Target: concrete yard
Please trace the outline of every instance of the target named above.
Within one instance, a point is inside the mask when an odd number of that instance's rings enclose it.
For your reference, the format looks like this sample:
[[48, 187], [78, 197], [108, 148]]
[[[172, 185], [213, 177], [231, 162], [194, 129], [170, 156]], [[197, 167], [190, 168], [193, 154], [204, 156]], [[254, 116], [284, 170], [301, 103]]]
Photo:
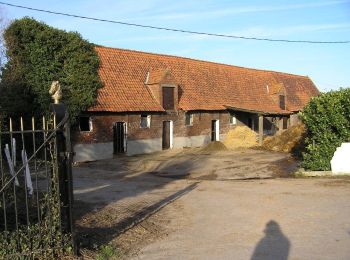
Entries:
[[77, 227], [83, 254], [96, 246], [109, 243], [123, 250], [122, 258], [130, 259], [350, 259], [350, 179], [344, 178], [304, 179], [284, 178], [297, 167], [297, 163], [286, 154], [254, 150], [242, 150], [205, 153], [198, 149], [175, 150], [149, 155], [128, 157], [82, 164], [74, 168], [74, 172]]

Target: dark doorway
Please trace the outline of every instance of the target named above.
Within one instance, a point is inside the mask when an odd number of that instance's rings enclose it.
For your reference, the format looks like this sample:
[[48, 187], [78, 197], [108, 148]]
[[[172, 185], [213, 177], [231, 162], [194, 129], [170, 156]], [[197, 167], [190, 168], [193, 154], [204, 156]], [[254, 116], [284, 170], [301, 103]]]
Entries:
[[287, 129], [288, 127], [288, 118], [287, 117], [283, 117], [283, 129]]
[[163, 150], [171, 148], [170, 147], [170, 121], [163, 121], [163, 127], [162, 142], [162, 146]]
[[253, 120], [250, 116], [248, 119], [248, 127], [252, 129], [253, 130], [254, 130], [253, 127]]
[[126, 150], [127, 144], [126, 146], [127, 134], [126, 123], [124, 122], [116, 122], [113, 128], [113, 140], [114, 150], [114, 154], [121, 154], [126, 152]]
[[218, 141], [217, 138], [217, 133], [216, 135], [217, 129], [217, 120], [212, 120], [211, 127], [211, 141]]

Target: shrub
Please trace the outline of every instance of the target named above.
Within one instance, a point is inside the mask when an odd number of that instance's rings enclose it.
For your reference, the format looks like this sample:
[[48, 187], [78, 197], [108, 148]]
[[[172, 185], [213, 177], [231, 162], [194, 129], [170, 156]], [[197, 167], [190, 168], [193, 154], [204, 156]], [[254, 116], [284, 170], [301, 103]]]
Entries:
[[330, 170], [330, 162], [337, 147], [341, 146], [341, 143], [350, 141], [350, 88], [333, 91], [327, 93], [323, 93], [316, 97], [312, 98], [301, 114], [302, 121], [303, 121], [307, 128], [307, 136], [305, 140], [305, 151], [303, 154], [303, 159], [302, 166], [310, 170]]
[[[63, 101], [67, 106], [73, 121], [78, 116], [80, 112], [85, 110], [90, 106], [94, 104], [97, 94], [97, 89], [102, 85], [98, 75], [99, 59], [93, 45], [84, 39], [76, 32], [68, 32], [54, 28], [31, 18], [25, 17], [11, 23], [9, 27], [5, 30], [4, 37], [6, 45], [7, 63], [4, 68], [1, 82], [2, 92], [11, 92], [13, 99], [10, 103], [7, 98], [10, 94], [0, 99], [0, 106], [5, 110], [12, 112], [17, 109], [23, 114], [32, 112], [36, 114], [41, 114], [48, 109], [49, 105], [52, 101], [48, 91], [53, 80], [59, 80], [63, 89]], [[31, 106], [25, 106], [17, 94], [25, 95], [24, 101], [31, 100]]]

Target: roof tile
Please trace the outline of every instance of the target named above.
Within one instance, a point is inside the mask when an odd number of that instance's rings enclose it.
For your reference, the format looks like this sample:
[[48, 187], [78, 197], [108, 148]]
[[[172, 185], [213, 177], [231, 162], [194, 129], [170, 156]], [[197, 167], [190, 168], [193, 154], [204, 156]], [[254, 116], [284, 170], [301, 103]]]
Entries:
[[98, 95], [96, 105], [90, 108], [89, 111], [108, 111], [115, 112], [138, 111], [165, 111], [151, 94], [145, 84], [148, 71], [149, 73], [149, 83], [157, 83], [167, 70], [171, 70], [171, 74], [178, 84], [182, 92], [179, 102], [179, 109], [188, 110], [222, 110], [229, 106], [244, 109], [262, 111], [272, 113], [285, 113], [286, 111], [280, 109], [278, 104], [267, 90], [266, 85], [273, 86], [284, 86], [286, 93], [286, 106], [289, 111], [298, 111], [302, 109], [312, 96], [318, 95], [319, 92], [311, 80], [307, 77], [278, 72], [252, 69], [217, 63], [173, 56], [156, 54], [120, 49], [98, 46], [96, 50], [101, 60], [99, 75], [105, 86], [98, 90]]

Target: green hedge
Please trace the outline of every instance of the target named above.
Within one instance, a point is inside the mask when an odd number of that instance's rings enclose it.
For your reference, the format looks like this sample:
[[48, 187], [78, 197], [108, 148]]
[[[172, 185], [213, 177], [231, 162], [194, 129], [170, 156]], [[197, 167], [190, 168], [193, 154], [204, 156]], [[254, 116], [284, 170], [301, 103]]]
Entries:
[[52, 101], [48, 92], [52, 81], [59, 80], [63, 89], [63, 101], [67, 106], [73, 121], [83, 111], [95, 103], [97, 93], [97, 89], [103, 85], [98, 77], [99, 58], [94, 49], [94, 45], [85, 40], [77, 32], [68, 32], [54, 28], [31, 18], [27, 17], [13, 21], [5, 31], [4, 36], [6, 44], [6, 52], [8, 61], [3, 70], [1, 84], [1, 92], [8, 94], [0, 96], [0, 107], [7, 112], [8, 115], [16, 116], [15, 110], [20, 115], [31, 113], [41, 115], [48, 110], [49, 105]]
[[307, 128], [307, 137], [305, 141], [305, 151], [303, 154], [302, 166], [307, 169], [312, 170], [330, 170], [330, 162], [337, 147], [341, 146], [341, 143], [350, 141], [350, 88], [333, 91], [327, 93], [323, 93], [316, 97], [312, 98], [301, 114], [302, 121], [303, 121]]

